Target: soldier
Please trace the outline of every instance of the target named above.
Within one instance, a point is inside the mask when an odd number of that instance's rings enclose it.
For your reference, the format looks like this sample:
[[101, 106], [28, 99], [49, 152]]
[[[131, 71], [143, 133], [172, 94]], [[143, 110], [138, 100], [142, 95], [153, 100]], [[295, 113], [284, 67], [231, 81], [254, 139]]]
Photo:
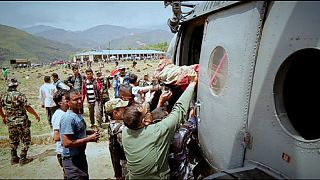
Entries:
[[123, 100], [119, 98], [109, 100], [105, 105], [107, 114], [110, 118], [108, 119], [110, 120], [108, 129], [109, 145], [109, 149], [112, 163], [114, 171], [114, 176], [118, 179], [125, 179], [126, 173], [126, 160], [122, 145], [121, 138], [122, 134], [122, 130], [124, 126], [122, 119], [123, 113], [125, 111], [125, 107], [127, 107], [129, 102], [127, 101], [123, 101]]
[[[16, 78], [12, 78], [8, 80], [8, 91], [4, 93], [0, 96], [0, 116], [2, 117], [3, 121], [8, 127], [9, 136], [11, 149], [11, 164], [13, 165], [19, 163], [22, 165], [26, 164], [32, 161], [32, 158], [27, 158], [27, 153], [29, 146], [31, 142], [31, 135], [30, 130], [31, 122], [28, 118], [26, 111], [34, 115], [38, 122], [40, 121], [40, 117], [38, 113], [33, 109], [27, 100], [26, 96], [22, 93], [17, 90], [18, 82]], [[20, 140], [21, 140], [24, 146], [21, 148], [20, 159], [17, 155], [17, 150]]]

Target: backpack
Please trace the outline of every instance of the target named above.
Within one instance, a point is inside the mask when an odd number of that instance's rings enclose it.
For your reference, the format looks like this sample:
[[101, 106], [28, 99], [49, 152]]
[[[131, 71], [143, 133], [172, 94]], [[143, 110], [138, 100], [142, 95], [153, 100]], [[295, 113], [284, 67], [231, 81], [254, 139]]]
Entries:
[[60, 87], [59, 88], [59, 84], [62, 82], [60, 80], [56, 85], [56, 89], [59, 90], [63, 89]]

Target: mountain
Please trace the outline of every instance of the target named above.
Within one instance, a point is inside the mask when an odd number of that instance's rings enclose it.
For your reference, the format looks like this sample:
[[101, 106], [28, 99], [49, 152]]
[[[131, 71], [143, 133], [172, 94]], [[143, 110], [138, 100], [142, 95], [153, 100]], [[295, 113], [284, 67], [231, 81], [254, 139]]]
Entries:
[[137, 29], [133, 28], [131, 29], [119, 26], [109, 25], [100, 25], [89, 29], [82, 32], [81, 35], [87, 38], [91, 38], [91, 39], [96, 41], [99, 45], [105, 44], [105, 43], [110, 41], [111, 40], [123, 37], [130, 35], [133, 35], [139, 33], [147, 32], [149, 30], [141, 29]]
[[54, 29], [49, 30], [33, 34], [36, 35], [34, 36], [41, 37], [55, 41], [66, 44], [69, 44], [73, 46], [73, 47], [84, 48], [93, 47], [97, 45], [97, 42], [93, 40], [89, 37], [88, 38], [81, 34], [81, 32], [66, 31], [66, 30], [58, 28]]
[[57, 28], [49, 26], [41, 25], [37, 26], [33, 26], [28, 28], [25, 28], [21, 29], [32, 34], [40, 33], [45, 31], [54, 30], [52, 29], [57, 29]]
[[[130, 46], [132, 45], [132, 48], [137, 47], [137, 42], [133, 40], [130, 41], [130, 43], [122, 41], [127, 41], [126, 38], [133, 39], [147, 43], [158, 43], [166, 41], [173, 36], [171, 32], [163, 30], [154, 30], [133, 28], [128, 28], [119, 26], [111, 25], [100, 25], [91, 28], [84, 31], [67, 31], [63, 29], [56, 28], [50, 27], [46, 27], [50, 30], [45, 30], [45, 27], [35, 27], [35, 29], [40, 29], [44, 30], [33, 34], [36, 36], [41, 37], [52, 40], [71, 45], [78, 48], [85, 49], [98, 49], [102, 47], [108, 47], [109, 42], [115, 45], [118, 44], [125, 44], [122, 46], [112, 46], [114, 50], [117, 47], [118, 48]], [[149, 41], [147, 37], [152, 37], [153, 41]], [[157, 32], [163, 31], [159, 35]], [[147, 38], [142, 38], [144, 34]], [[133, 38], [137, 35], [138, 37]]]
[[[138, 48], [142, 48], [147, 45], [156, 44], [164, 42], [166, 42], [170, 43], [171, 40], [173, 36], [174, 35], [170, 32], [162, 30], [152, 30], [154, 31], [150, 31], [143, 33], [141, 33], [120, 38], [112, 40], [110, 43], [110, 49], [119, 49]], [[108, 49], [109, 48], [109, 44], [107, 44], [103, 45], [104, 49]]]
[[39, 37], [36, 37], [24, 31], [8, 26], [0, 25], [0, 64], [9, 64], [9, 59], [28, 59], [34, 63], [46, 63], [51, 62], [58, 59], [69, 59], [71, 55], [77, 51], [77, 49], [69, 45], [57, 42]]

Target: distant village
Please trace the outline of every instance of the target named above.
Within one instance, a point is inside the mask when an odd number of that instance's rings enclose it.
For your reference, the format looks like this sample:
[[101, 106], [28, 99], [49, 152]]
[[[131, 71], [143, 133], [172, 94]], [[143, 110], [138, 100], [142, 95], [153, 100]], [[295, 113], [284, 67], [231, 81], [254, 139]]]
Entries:
[[151, 60], [160, 59], [164, 57], [165, 57], [165, 52], [158, 51], [154, 50], [92, 50], [86, 52], [75, 54], [72, 61], [70, 61], [62, 59], [56, 60], [50, 63], [32, 63], [30, 60], [26, 59], [11, 59], [10, 62], [10, 66], [13, 68], [19, 68], [40, 67], [46, 65], [54, 66], [63, 64], [68, 65], [75, 63], [81, 65], [87, 63], [97, 62], [95, 63], [103, 62], [124, 61], [147, 60]]

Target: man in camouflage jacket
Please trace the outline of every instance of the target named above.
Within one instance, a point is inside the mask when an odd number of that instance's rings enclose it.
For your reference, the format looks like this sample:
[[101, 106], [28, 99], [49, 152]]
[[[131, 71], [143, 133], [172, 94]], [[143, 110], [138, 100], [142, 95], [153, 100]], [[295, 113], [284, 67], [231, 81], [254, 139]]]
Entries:
[[[38, 113], [30, 106], [25, 95], [17, 90], [18, 82], [15, 78], [9, 79], [7, 84], [8, 86], [8, 90], [0, 96], [0, 115], [3, 121], [8, 127], [9, 136], [11, 149], [11, 165], [19, 163], [22, 165], [32, 161], [32, 159], [27, 157], [27, 153], [29, 146], [31, 142], [31, 135], [30, 130], [31, 122], [28, 118], [27, 111], [35, 116], [35, 118], [40, 122], [40, 117]], [[21, 149], [20, 158], [17, 155], [17, 150], [20, 140], [22, 141], [23, 145]]]
[[105, 103], [106, 113], [110, 118], [108, 119], [110, 120], [108, 130], [109, 143], [109, 147], [110, 155], [114, 171], [114, 176], [115, 176], [117, 180], [120, 179], [126, 179], [126, 160], [122, 145], [121, 137], [122, 135], [122, 130], [124, 126], [122, 119], [123, 113], [125, 109], [126, 106], [128, 106], [129, 101], [123, 101], [123, 100], [119, 98], [115, 98], [110, 100]]

